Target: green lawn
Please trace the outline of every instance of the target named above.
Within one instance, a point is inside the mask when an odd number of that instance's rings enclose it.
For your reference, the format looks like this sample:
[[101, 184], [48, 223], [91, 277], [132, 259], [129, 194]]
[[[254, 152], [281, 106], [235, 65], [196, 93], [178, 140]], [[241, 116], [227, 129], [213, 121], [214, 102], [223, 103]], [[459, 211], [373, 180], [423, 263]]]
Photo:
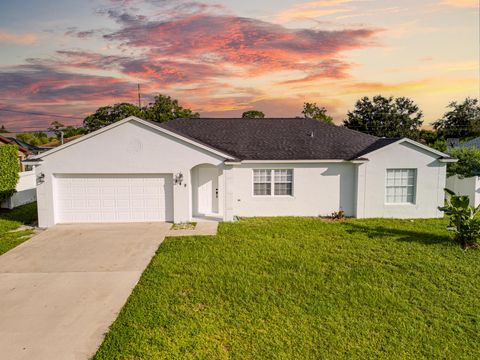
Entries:
[[341, 358], [362, 359], [480, 359], [480, 250], [465, 251], [451, 241], [451, 235], [445, 229], [447, 220], [350, 220], [340, 224], [309, 218], [259, 218], [220, 224], [218, 236], [169, 238], [162, 244], [97, 353], [95, 359], [333, 359]]
[[10, 211], [3, 209], [0, 210], [0, 255], [6, 252], [28, 239], [32, 232], [31, 230], [25, 230], [9, 232], [18, 228], [23, 224], [30, 224], [36, 221], [37, 217], [37, 212], [36, 203], [32, 203], [14, 209]]

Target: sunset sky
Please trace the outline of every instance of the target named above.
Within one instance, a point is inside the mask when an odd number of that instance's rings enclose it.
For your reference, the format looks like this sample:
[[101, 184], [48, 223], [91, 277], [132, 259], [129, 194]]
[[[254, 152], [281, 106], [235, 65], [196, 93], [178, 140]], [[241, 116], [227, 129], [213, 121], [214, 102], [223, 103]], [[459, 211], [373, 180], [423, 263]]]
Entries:
[[29, 0], [7, 1], [0, 1], [0, 108], [17, 111], [58, 114], [67, 118], [58, 118], [0, 111], [0, 124], [13, 131], [45, 129], [53, 119], [68, 124], [80, 125], [85, 116], [101, 106], [122, 102], [137, 103], [137, 83], [141, 84], [143, 101], [148, 102], [157, 93], [170, 95], [203, 116], [224, 117], [240, 116], [244, 110], [257, 109], [272, 117], [300, 115], [303, 101], [313, 102], [326, 107], [339, 123], [358, 98], [378, 94], [410, 97], [422, 108], [426, 124], [439, 118], [450, 101], [480, 96], [479, 58], [480, 52], [478, 0], [333, 0], [311, 1], [275, 0], [186, 1], [170, 0], [61, 0]]

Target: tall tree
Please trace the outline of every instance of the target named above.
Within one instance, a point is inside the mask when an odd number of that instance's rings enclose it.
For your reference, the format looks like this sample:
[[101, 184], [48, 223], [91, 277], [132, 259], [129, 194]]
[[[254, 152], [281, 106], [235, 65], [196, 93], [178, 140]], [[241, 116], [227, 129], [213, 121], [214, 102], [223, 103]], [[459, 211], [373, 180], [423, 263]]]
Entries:
[[187, 108], [183, 108], [183, 107], [179, 105], [178, 100], [174, 99], [169, 96], [160, 95], [154, 97], [154, 102], [149, 104], [147, 107], [142, 109], [143, 118], [149, 120], [157, 122], [164, 122], [178, 118], [198, 118], [199, 114]]
[[243, 112], [242, 117], [243, 118], [264, 118], [265, 116], [266, 115], [262, 112], [257, 110], [251, 110]]
[[169, 96], [159, 95], [155, 97], [154, 102], [142, 108], [129, 103], [123, 103], [102, 107], [96, 110], [96, 112], [86, 117], [83, 123], [87, 132], [91, 132], [130, 116], [137, 116], [144, 119], [159, 122], [163, 122], [178, 118], [194, 118], [199, 117], [198, 113], [194, 112], [190, 109], [181, 107], [177, 101]]
[[463, 103], [452, 102], [446, 107], [451, 109], [444, 114], [442, 118], [433, 123], [434, 128], [441, 134], [446, 137], [456, 137], [460, 138], [472, 136], [480, 135], [480, 107], [478, 99], [466, 98]]
[[53, 121], [48, 129], [49, 131], [54, 132], [58, 139], [60, 137], [63, 127], [64, 129], [64, 124], [58, 121]]
[[315, 103], [311, 103], [305, 102], [303, 106], [302, 114], [307, 118], [310, 118], [316, 120], [322, 121], [326, 123], [332, 124], [333, 122], [333, 118], [327, 114], [327, 110], [325, 107], [321, 107], [319, 106]]
[[84, 128], [89, 132], [94, 131], [130, 116], [140, 116], [142, 112], [138, 107], [132, 104], [126, 103], [120, 103], [112, 106], [106, 106], [98, 108], [94, 113], [86, 117], [83, 122]]
[[419, 130], [423, 122], [423, 114], [415, 103], [411, 99], [404, 97], [395, 98], [378, 95], [373, 97], [371, 101], [368, 97], [364, 97], [356, 102], [354, 110], [347, 113], [347, 117], [344, 121], [344, 126], [348, 128], [381, 137], [407, 137], [417, 139], [419, 135]]

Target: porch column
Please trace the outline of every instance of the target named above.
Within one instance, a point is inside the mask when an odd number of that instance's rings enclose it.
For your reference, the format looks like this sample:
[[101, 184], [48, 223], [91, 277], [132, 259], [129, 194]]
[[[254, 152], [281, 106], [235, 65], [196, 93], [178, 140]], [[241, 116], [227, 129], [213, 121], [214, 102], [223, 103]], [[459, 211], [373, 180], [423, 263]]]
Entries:
[[234, 213], [233, 201], [234, 197], [234, 185], [233, 166], [229, 165], [225, 165], [223, 172], [224, 187], [224, 221], [232, 221], [235, 214]]
[[174, 223], [178, 223], [187, 222], [191, 220], [191, 203], [190, 199], [191, 189], [191, 182], [190, 171], [187, 169], [181, 169], [180, 171], [183, 176], [183, 180], [181, 184], [175, 184], [175, 174], [173, 174], [173, 204], [174, 212], [173, 210]]

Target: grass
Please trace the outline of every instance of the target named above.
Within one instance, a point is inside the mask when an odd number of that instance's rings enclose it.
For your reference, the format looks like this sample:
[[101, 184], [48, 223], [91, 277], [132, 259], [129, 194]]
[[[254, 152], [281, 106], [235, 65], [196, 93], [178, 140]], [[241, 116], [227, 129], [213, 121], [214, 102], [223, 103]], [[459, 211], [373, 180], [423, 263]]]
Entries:
[[258, 218], [220, 224], [218, 236], [168, 238], [162, 244], [93, 359], [335, 359], [339, 358], [368, 359], [480, 359], [480, 313], [478, 300], [480, 292], [480, 250], [465, 251], [451, 241], [451, 234], [446, 231], [447, 220], [394, 220], [378, 219], [329, 222], [311, 218]]
[[194, 230], [196, 226], [197, 223], [195, 222], [185, 222], [183, 223], [176, 223], [172, 224], [171, 229], [172, 230]]
[[36, 202], [18, 207], [12, 210], [0, 209], [0, 255], [15, 247], [25, 241], [34, 232], [31, 230], [22, 230], [11, 232], [12, 230], [16, 230], [22, 225], [26, 224], [27, 225], [36, 222], [37, 216], [37, 211]]

